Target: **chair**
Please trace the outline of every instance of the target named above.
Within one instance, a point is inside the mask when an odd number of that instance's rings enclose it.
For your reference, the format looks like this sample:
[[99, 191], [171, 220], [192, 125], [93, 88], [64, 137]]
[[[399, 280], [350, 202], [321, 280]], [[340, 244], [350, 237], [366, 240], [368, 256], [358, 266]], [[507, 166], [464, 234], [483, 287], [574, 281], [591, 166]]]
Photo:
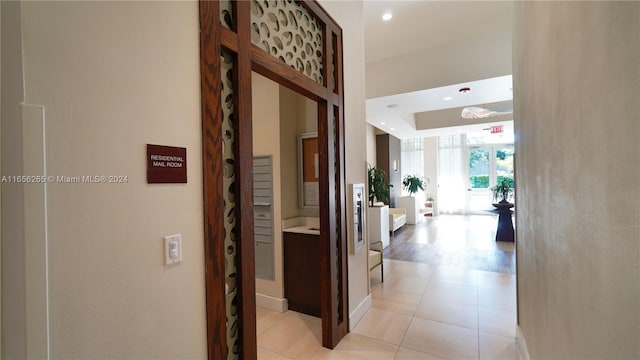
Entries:
[[381, 282], [383, 282], [383, 246], [382, 241], [377, 241], [370, 244], [369, 255], [369, 264], [370, 272], [374, 267], [380, 266], [381, 272]]

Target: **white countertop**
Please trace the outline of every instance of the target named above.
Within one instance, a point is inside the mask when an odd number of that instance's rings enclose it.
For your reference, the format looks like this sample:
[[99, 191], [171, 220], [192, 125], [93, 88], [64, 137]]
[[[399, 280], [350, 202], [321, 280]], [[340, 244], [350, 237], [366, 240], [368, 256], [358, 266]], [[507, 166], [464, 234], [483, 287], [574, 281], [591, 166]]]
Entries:
[[317, 228], [312, 228], [314, 229], [305, 226], [296, 226], [298, 227], [293, 227], [285, 229], [283, 229], [283, 232], [297, 233], [306, 234], [316, 235], [320, 235], [320, 231], [318, 230], [312, 230]]
[[307, 217], [295, 217], [297, 218], [286, 219], [282, 221], [282, 226], [283, 232], [297, 233], [306, 234], [316, 235], [320, 235], [319, 224], [319, 218]]

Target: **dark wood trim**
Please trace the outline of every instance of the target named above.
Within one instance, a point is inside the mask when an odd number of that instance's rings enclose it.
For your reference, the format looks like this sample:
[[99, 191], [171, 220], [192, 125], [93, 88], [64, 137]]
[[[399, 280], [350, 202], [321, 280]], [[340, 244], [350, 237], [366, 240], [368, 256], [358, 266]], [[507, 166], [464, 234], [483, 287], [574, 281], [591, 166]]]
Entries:
[[[343, 103], [342, 99], [342, 95], [334, 94], [336, 93], [331, 93], [328, 98], [328, 100], [334, 104], [341, 104]], [[341, 106], [342, 108], [342, 105], [338, 105]]]
[[336, 344], [349, 332], [349, 307], [348, 284], [348, 266], [347, 255], [348, 251], [347, 238], [346, 178], [345, 173], [345, 150], [344, 111], [344, 107], [336, 105], [333, 108], [336, 125], [336, 142], [337, 146], [336, 151], [336, 157], [338, 173], [336, 177], [338, 192], [336, 199], [336, 205], [339, 210], [339, 216], [336, 220], [338, 229], [340, 236], [340, 241], [338, 245], [338, 250], [340, 266], [337, 270], [340, 276], [338, 285], [341, 293], [341, 312], [342, 318], [338, 318], [338, 326], [334, 335], [334, 343]]
[[226, 338], [225, 270], [224, 257], [224, 217], [222, 183], [222, 165], [220, 159], [220, 155], [222, 151], [222, 134], [221, 127], [222, 123], [221, 96], [220, 39], [219, 2], [201, 1], [199, 5], [201, 96], [202, 135], [203, 143], [203, 197], [205, 226], [204, 231], [205, 268], [206, 274], [205, 279], [208, 359], [223, 359], [227, 357], [227, 350], [226, 341], [219, 341]]
[[339, 29], [337, 23], [316, 1], [312, 0], [304, 0], [300, 2], [310, 13], [316, 16], [317, 19], [330, 29], [331, 31], [335, 31]]
[[[342, 136], [343, 128], [339, 110], [335, 110], [337, 105], [329, 103], [323, 103], [318, 105], [318, 127], [320, 162], [320, 198], [322, 203], [327, 203], [328, 207], [320, 207], [321, 229], [329, 229], [325, 232], [321, 230], [321, 242], [322, 256], [321, 260], [322, 282], [321, 296], [322, 304], [323, 336], [323, 346], [333, 349], [348, 332], [348, 311], [346, 249], [345, 207], [344, 198], [344, 169], [342, 163], [336, 155], [344, 154], [344, 144]], [[334, 216], [337, 208], [339, 212], [339, 217]], [[337, 299], [340, 294], [340, 304]], [[335, 265], [339, 264], [340, 268]]]
[[221, 35], [220, 33], [221, 41], [221, 45], [226, 48], [232, 51], [237, 53], [238, 51], [238, 37], [236, 33], [224, 27], [220, 27]]
[[256, 320], [255, 261], [253, 198], [253, 178], [252, 169], [253, 165], [252, 104], [251, 63], [250, 52], [251, 46], [250, 1], [238, 1], [236, 5], [238, 44], [237, 71], [235, 84], [237, 97], [236, 106], [237, 115], [236, 128], [236, 195], [236, 214], [238, 223], [239, 259], [239, 278], [242, 303], [240, 307], [240, 316], [241, 320], [240, 335], [242, 339], [241, 354], [241, 359], [257, 359]]
[[[337, 62], [335, 62], [337, 55], [337, 37], [334, 32], [330, 31], [331, 32], [327, 32], [327, 42], [325, 42], [332, 50], [333, 59], [331, 59], [333, 63], [331, 70], [330, 77], [332, 81], [328, 84], [328, 88], [335, 94], [339, 92], [337, 86], [338, 78], [337, 72], [338, 72]], [[327, 61], [331, 60], [327, 58]]]
[[334, 87], [333, 82], [334, 84], [335, 78], [331, 75], [334, 71], [332, 65], [331, 67], [332, 60], [329, 55], [333, 53], [329, 49], [333, 50], [333, 33], [326, 24], [323, 27], [323, 55], [322, 59], [323, 73], [324, 78], [323, 84], [326, 89], [332, 90]]
[[317, 317], [321, 317], [322, 313], [320, 304], [321, 280], [320, 258], [321, 254], [320, 246], [321, 240], [318, 235], [291, 233], [289, 232], [283, 232], [283, 260], [284, 295], [288, 302], [288, 306], [289, 310], [297, 311]]
[[337, 344], [333, 342], [337, 327], [337, 310], [335, 292], [335, 258], [334, 244], [331, 240], [335, 237], [335, 217], [331, 213], [335, 208], [335, 192], [332, 186], [334, 175], [333, 165], [335, 161], [331, 158], [333, 151], [332, 120], [329, 115], [328, 103], [323, 101], [318, 103], [318, 142], [320, 179], [319, 184], [319, 198], [321, 204], [327, 204], [327, 206], [320, 206], [320, 218], [321, 256], [320, 260], [321, 282], [322, 346], [333, 349]]
[[285, 86], [311, 99], [316, 101], [327, 98], [327, 89], [313, 80], [254, 45], [252, 45], [251, 53], [251, 57], [253, 61], [253, 70], [268, 78]]
[[[337, 40], [336, 51], [336, 65], [335, 63], [336, 73], [337, 89], [336, 94], [339, 96], [336, 96], [336, 104], [338, 104], [341, 109], [341, 113], [344, 114], [344, 72], [343, 49], [343, 45], [342, 30], [338, 28], [336, 35]], [[342, 117], [342, 122], [344, 122], [344, 118]]]
[[[208, 359], [225, 359], [227, 355], [226, 332], [224, 218], [222, 179], [222, 130], [220, 52], [223, 48], [236, 54], [236, 62], [234, 68], [236, 180], [236, 219], [238, 223], [237, 246], [239, 306], [240, 359], [256, 359], [257, 355], [255, 314], [255, 273], [253, 233], [253, 180], [252, 173], [253, 151], [252, 141], [251, 74], [253, 70], [318, 102], [318, 125], [320, 164], [320, 194], [323, 205], [320, 210], [321, 222], [321, 305], [323, 329], [323, 346], [333, 349], [348, 331], [347, 259], [344, 160], [344, 118], [342, 46], [342, 30], [317, 2], [304, 0], [303, 5], [322, 23], [325, 40], [323, 52], [324, 78], [323, 84], [319, 84], [251, 44], [250, 1], [234, 1], [234, 31], [222, 27], [219, 18], [219, 5], [217, 1], [200, 0], [201, 95], [202, 99], [204, 206], [205, 228], [205, 252]], [[336, 87], [329, 80], [329, 46], [334, 47]]]

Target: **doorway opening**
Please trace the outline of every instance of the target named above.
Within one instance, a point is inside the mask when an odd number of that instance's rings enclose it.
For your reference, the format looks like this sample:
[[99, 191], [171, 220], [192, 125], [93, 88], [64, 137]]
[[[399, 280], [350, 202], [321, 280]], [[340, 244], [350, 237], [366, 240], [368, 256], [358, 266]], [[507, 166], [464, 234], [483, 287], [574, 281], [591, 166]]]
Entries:
[[506, 179], [512, 185], [514, 182], [514, 148], [513, 144], [496, 144], [492, 145], [471, 146], [468, 148], [469, 168], [469, 189], [468, 208], [470, 214], [481, 214], [485, 213], [490, 203], [500, 201], [493, 198], [492, 188]]
[[332, 349], [348, 331], [346, 215], [344, 147], [344, 103], [341, 29], [316, 2], [199, 1], [204, 198], [205, 250], [208, 354], [210, 359], [256, 358], [256, 263], [254, 177], [253, 128], [254, 114], [252, 106], [253, 71], [316, 102], [318, 150], [318, 184], [319, 210], [320, 302], [322, 322], [322, 345]]
[[289, 309], [317, 317], [321, 317], [320, 294], [320, 227], [318, 127], [318, 103], [255, 72], [252, 74], [253, 146], [254, 230], [256, 287], [256, 302], [259, 307], [282, 313]]

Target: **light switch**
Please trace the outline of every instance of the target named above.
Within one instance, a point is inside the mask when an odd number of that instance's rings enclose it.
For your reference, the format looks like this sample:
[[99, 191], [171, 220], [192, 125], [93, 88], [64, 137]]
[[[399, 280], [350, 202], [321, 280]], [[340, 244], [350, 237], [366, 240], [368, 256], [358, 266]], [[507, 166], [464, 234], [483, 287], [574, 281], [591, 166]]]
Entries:
[[165, 265], [169, 265], [178, 263], [182, 261], [182, 253], [181, 238], [181, 234], [177, 234], [175, 235], [167, 236], [164, 238], [165, 252]]

